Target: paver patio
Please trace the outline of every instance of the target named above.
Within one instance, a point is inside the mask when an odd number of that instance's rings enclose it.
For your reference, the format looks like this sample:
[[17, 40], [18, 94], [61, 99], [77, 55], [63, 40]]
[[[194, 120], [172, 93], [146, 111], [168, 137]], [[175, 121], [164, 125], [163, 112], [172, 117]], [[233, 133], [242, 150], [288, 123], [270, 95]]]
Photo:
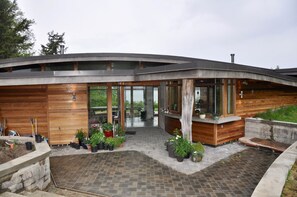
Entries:
[[[222, 146], [217, 147], [205, 146], [205, 155], [202, 161], [197, 165], [189, 160], [187, 160], [182, 163], [176, 161], [175, 159], [168, 157], [168, 153], [165, 149], [164, 143], [168, 138], [173, 137], [163, 130], [159, 128], [149, 127], [144, 128], [132, 128], [137, 133], [134, 135], [126, 135], [127, 139], [123, 148], [116, 149], [116, 151], [137, 151], [143, 153], [148, 156], [156, 160], [165, 165], [170, 166], [175, 170], [181, 172], [185, 174], [192, 174], [201, 170], [213, 164], [218, 161], [243, 150], [247, 147], [238, 144], [237, 142], [233, 143], [226, 144]], [[76, 150], [68, 146], [62, 147], [53, 147], [51, 156], [57, 156], [79, 154], [87, 154], [91, 151], [80, 149], [81, 150]]]
[[51, 157], [51, 169], [55, 180], [58, 186], [70, 189], [74, 189], [99, 194], [104, 194], [108, 196], [121, 197], [145, 196], [170, 197], [213, 196], [250, 196], [259, 181], [272, 162], [276, 159], [277, 155], [273, 154], [269, 151], [258, 150], [250, 148], [238, 153], [237, 153], [202, 170], [191, 175], [187, 175], [176, 171], [169, 167], [139, 152], [135, 151], [112, 152], [96, 154], [92, 154], [74, 155]]

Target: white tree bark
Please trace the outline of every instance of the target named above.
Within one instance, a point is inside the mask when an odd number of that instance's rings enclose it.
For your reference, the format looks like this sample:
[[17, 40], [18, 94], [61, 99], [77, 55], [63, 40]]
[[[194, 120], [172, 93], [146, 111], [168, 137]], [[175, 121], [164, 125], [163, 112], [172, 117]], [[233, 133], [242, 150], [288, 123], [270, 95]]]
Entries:
[[192, 142], [192, 117], [194, 98], [194, 94], [193, 96], [194, 88], [194, 81], [190, 79], [183, 79], [182, 82], [182, 113], [180, 121], [181, 121], [181, 127], [183, 135], [184, 138], [190, 140], [188, 141]]

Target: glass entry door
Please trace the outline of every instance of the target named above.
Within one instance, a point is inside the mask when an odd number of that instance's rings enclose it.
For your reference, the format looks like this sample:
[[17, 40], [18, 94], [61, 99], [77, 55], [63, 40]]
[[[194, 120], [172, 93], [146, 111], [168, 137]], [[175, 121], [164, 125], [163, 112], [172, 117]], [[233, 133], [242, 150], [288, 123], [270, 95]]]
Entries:
[[143, 127], [158, 126], [158, 88], [155, 88], [151, 86], [126, 86], [125, 89], [125, 127]]

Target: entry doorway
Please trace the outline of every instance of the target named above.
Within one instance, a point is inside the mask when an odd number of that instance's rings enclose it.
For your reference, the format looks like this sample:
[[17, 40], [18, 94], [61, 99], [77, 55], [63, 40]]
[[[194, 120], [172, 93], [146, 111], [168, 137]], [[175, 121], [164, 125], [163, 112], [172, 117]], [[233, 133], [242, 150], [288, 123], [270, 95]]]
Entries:
[[142, 127], [158, 127], [158, 87], [150, 86], [125, 86], [125, 91], [124, 95], [125, 99], [125, 128]]

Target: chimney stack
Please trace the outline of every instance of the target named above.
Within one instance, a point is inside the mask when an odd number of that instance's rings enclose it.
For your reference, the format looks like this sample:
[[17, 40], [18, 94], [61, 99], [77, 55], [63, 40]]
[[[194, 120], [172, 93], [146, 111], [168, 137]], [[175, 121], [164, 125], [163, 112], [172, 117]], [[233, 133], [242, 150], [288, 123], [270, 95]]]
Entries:
[[64, 45], [60, 45], [60, 54], [64, 54], [65, 50], [65, 46]]
[[234, 63], [234, 60], [235, 54], [230, 54], [231, 56], [231, 63]]

